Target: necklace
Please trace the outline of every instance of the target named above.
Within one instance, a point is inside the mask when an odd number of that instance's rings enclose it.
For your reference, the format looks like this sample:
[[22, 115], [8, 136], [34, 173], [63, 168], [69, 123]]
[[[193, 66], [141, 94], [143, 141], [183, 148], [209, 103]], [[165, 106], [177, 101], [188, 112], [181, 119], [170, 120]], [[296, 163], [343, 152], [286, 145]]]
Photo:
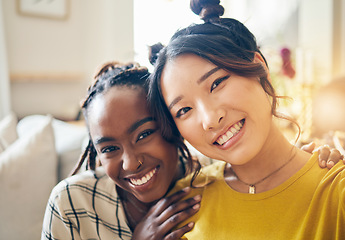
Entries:
[[296, 154], [296, 150], [295, 153], [291, 156], [289, 160], [285, 162], [285, 163], [275, 170], [263, 178], [253, 183], [248, 183], [241, 180], [235, 172], [231, 166], [230, 169], [233, 173], [235, 177], [236, 177], [238, 181], [248, 186], [249, 186], [248, 193], [251, 194], [255, 194], [256, 192], [256, 185], [257, 185], [264, 181], [276, 173], [284, 167], [289, 163], [290, 163], [295, 156]]

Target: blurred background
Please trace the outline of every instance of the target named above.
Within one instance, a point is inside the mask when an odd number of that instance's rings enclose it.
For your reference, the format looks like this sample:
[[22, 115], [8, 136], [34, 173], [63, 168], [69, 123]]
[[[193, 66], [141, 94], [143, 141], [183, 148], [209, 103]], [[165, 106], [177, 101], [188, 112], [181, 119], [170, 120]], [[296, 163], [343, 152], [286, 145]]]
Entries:
[[[89, 142], [88, 133], [80, 113], [80, 102], [84, 98], [97, 66], [107, 61], [114, 60], [123, 62], [136, 61], [152, 70], [148, 58], [148, 47], [158, 42], [166, 44], [175, 30], [200, 20], [189, 8], [189, 0], [0, 0], [0, 204], [0, 239], [39, 239], [45, 207], [52, 188], [63, 179], [68, 176]], [[314, 141], [319, 145], [326, 144], [335, 147], [345, 156], [345, 0], [220, 0], [226, 11], [224, 16], [239, 19], [255, 34], [259, 45], [268, 62], [273, 84], [279, 95], [289, 95], [287, 99], [281, 99], [278, 111], [296, 118], [302, 130], [297, 142], [297, 127], [289, 121], [277, 121], [289, 140], [298, 144]], [[201, 161], [207, 164], [212, 160], [199, 156]]]
[[[11, 0], [1, 0], [0, 13], [0, 119], [10, 112], [14, 112], [20, 119], [26, 116], [36, 114], [50, 114], [54, 117], [66, 121], [78, 120], [80, 102], [83, 98], [97, 66], [105, 61], [116, 60], [125, 62], [133, 60], [150, 67], [147, 58], [147, 46], [159, 42], [166, 43], [176, 30], [193, 22], [199, 22], [199, 18], [190, 11], [189, 0]], [[316, 1], [310, 0], [221, 0], [221, 4], [226, 8], [225, 16], [239, 19], [256, 35], [259, 44], [268, 61], [273, 78], [273, 82], [280, 94], [291, 96], [293, 100], [289, 100], [288, 104], [281, 103], [281, 110], [296, 117], [304, 130], [304, 137], [308, 138], [311, 134], [319, 135], [333, 128], [345, 131], [345, 85], [340, 83], [335, 87], [324, 88], [333, 82], [345, 76], [345, 0]]]

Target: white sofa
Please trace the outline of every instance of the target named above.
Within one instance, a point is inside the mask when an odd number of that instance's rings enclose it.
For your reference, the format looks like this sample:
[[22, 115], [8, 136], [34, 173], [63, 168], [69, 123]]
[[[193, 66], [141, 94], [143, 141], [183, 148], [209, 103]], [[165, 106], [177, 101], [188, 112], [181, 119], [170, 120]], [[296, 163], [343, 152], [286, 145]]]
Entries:
[[0, 120], [0, 239], [10, 240], [15, 239], [35, 240], [40, 239], [43, 217], [48, 198], [53, 187], [60, 181], [68, 175], [78, 161], [83, 150], [87, 143], [87, 132], [84, 125], [72, 124], [55, 119], [50, 116], [37, 115], [27, 116], [18, 122], [16, 115], [13, 113]]

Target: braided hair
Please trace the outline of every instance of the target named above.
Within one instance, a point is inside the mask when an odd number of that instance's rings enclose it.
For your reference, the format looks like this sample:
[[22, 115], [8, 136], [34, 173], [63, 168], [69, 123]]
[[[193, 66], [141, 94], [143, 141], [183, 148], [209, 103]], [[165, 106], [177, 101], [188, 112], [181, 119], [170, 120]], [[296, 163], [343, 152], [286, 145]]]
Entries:
[[[94, 77], [94, 82], [88, 89], [88, 93], [86, 98], [81, 105], [82, 110], [87, 127], [89, 128], [88, 121], [88, 108], [95, 97], [106, 92], [111, 88], [115, 86], [119, 86], [138, 87], [143, 89], [146, 94], [148, 89], [147, 84], [147, 79], [149, 75], [148, 69], [134, 62], [126, 64], [122, 64], [118, 62], [108, 62], [100, 66]], [[94, 146], [90, 135], [90, 131], [88, 129], [89, 135], [89, 142], [83, 154], [81, 155], [80, 159], [73, 170], [70, 175], [75, 175], [80, 169], [85, 161], [87, 161], [86, 170], [90, 169], [95, 170], [96, 166], [100, 164], [97, 160], [97, 152]], [[195, 164], [189, 151], [182, 139], [174, 139], [171, 143], [176, 145], [182, 156], [183, 166], [184, 168], [186, 162], [190, 172]]]
[[288, 120], [294, 123], [298, 128], [300, 134], [300, 129], [295, 120], [277, 112], [277, 99], [282, 97], [277, 95], [268, 78], [267, 72], [262, 64], [253, 61], [256, 54], [260, 54], [267, 67], [267, 63], [258, 46], [254, 35], [239, 21], [231, 18], [221, 18], [224, 12], [224, 8], [220, 4], [220, 0], [190, 0], [190, 6], [192, 11], [203, 19], [204, 23], [200, 24], [192, 24], [187, 27], [177, 31], [172, 37], [168, 45], [160, 49], [156, 49], [157, 56], [150, 58], [155, 60], [154, 64], [155, 68], [149, 79], [149, 88], [148, 99], [151, 110], [161, 125], [168, 126], [163, 129], [163, 136], [169, 138], [180, 135], [176, 125], [165, 103], [162, 93], [160, 84], [163, 71], [166, 63], [184, 54], [193, 54], [205, 59], [219, 67], [242, 77], [258, 77], [261, 85], [264, 90], [272, 99], [271, 111], [274, 116]]

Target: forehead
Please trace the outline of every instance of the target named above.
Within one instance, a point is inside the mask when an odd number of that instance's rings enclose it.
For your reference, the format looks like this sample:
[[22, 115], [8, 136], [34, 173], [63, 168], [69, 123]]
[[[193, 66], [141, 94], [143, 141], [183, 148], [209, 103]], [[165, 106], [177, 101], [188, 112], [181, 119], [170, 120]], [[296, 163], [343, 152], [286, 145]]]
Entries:
[[161, 82], [162, 93], [164, 98], [169, 101], [170, 100], [166, 98], [173, 98], [179, 94], [183, 94], [183, 92], [189, 92], [199, 85], [205, 74], [215, 69], [216, 65], [201, 57], [197, 56], [193, 54], [185, 54], [179, 56], [174, 59], [168, 61], [165, 66], [162, 73]]
[[162, 73], [162, 79], [161, 77], [162, 85], [173, 79], [175, 81], [180, 79], [182, 80], [186, 80], [198, 79], [203, 76], [205, 72], [207, 72], [216, 67], [214, 64], [203, 58], [192, 54], [184, 54], [168, 61], [165, 66]]
[[91, 103], [88, 110], [88, 116], [90, 131], [95, 127], [102, 126], [110, 126], [115, 124], [123, 128], [133, 122], [143, 118], [150, 115], [147, 105], [146, 96], [143, 90], [144, 89], [131, 87], [121, 86], [123, 87], [113, 87], [104, 93], [98, 95]]

